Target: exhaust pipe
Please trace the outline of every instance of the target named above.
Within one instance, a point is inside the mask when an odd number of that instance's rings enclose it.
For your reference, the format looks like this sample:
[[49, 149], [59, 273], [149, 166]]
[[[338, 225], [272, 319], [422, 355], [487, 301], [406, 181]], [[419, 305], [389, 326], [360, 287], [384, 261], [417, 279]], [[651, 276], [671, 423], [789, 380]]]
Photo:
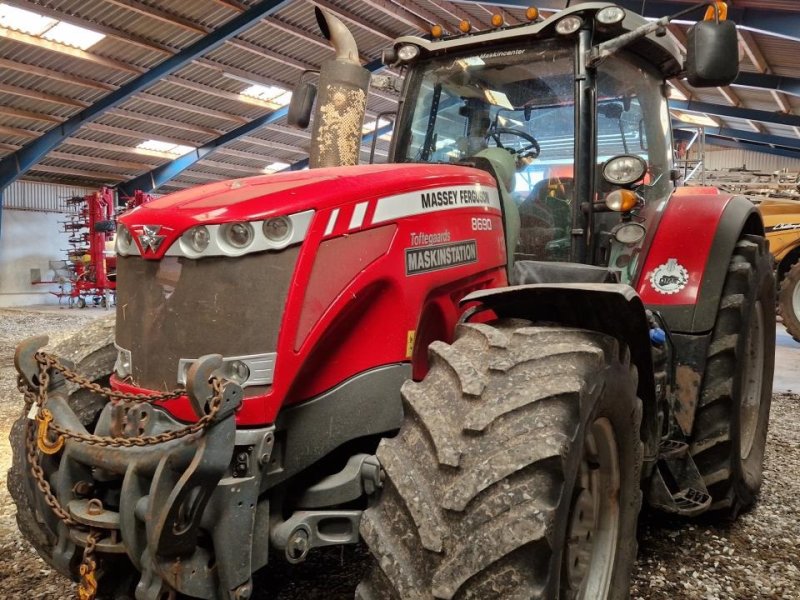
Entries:
[[366, 107], [366, 102], [370, 79], [370, 72], [361, 66], [356, 43], [352, 35], [343, 22], [328, 11], [315, 7], [317, 22], [324, 37], [329, 40], [335, 51], [335, 57], [324, 62], [320, 70], [319, 86], [309, 162], [309, 168], [357, 165], [359, 161], [362, 131]]

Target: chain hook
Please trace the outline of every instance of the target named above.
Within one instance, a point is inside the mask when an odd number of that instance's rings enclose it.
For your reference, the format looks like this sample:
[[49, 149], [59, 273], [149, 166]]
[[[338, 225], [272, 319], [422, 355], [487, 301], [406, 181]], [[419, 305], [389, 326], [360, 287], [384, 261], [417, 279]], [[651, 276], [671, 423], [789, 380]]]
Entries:
[[87, 536], [81, 564], [79, 568], [80, 580], [77, 590], [77, 594], [78, 600], [94, 600], [96, 596], [98, 586], [96, 572], [96, 562], [94, 559], [94, 552], [99, 535], [91, 530]]
[[53, 414], [47, 409], [42, 408], [37, 416], [37, 446], [42, 453], [49, 455], [53, 455], [57, 453], [63, 448], [65, 440], [63, 435], [58, 435], [55, 441], [50, 441], [48, 437], [48, 429], [50, 424], [53, 420]]

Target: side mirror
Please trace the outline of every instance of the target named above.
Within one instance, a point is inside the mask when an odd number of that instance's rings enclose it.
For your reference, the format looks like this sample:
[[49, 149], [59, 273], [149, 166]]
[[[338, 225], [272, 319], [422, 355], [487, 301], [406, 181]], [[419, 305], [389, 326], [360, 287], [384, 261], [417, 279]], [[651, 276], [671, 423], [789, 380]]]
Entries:
[[315, 85], [308, 81], [301, 81], [294, 91], [289, 106], [287, 117], [287, 121], [290, 126], [302, 129], [306, 129], [310, 122], [313, 105], [316, 97], [317, 89]]
[[687, 47], [686, 74], [689, 84], [695, 87], [713, 87], [729, 85], [736, 79], [739, 71], [739, 55], [738, 42], [735, 24], [731, 21], [718, 21], [705, 20], [697, 22], [688, 32]]

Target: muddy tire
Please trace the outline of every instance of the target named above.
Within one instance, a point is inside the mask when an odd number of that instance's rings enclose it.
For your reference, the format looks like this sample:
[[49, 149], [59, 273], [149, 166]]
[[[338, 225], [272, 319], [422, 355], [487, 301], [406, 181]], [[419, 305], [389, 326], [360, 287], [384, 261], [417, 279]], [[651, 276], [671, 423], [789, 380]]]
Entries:
[[[7, 485], [17, 509], [16, 518], [19, 529], [43, 559], [55, 568], [51, 560], [54, 545], [57, 540], [57, 523], [51, 513], [42, 510], [43, 503], [39, 501], [40, 493], [33, 482], [26, 455], [25, 440], [27, 433], [27, 415], [23, 414], [12, 426], [9, 439], [13, 454], [12, 465], [8, 472]], [[113, 318], [105, 317], [100, 319], [74, 336], [54, 345], [52, 352], [59, 357], [74, 362], [77, 370], [95, 381], [106, 385], [117, 355], [113, 343]], [[91, 427], [104, 403], [100, 398], [70, 384], [69, 403], [84, 424]], [[56, 458], [46, 458], [42, 464], [46, 472], [51, 471], [57, 466]]]
[[800, 342], [800, 261], [798, 261], [786, 272], [780, 286], [778, 294], [778, 299], [777, 310], [782, 319], [783, 324], [787, 331], [795, 341]]
[[628, 350], [611, 337], [589, 331], [557, 327], [538, 327], [522, 321], [505, 321], [492, 326], [481, 324], [462, 325], [452, 346], [437, 341], [430, 346], [431, 370], [421, 383], [407, 382], [402, 389], [407, 419], [397, 437], [382, 441], [377, 453], [387, 477], [379, 500], [364, 512], [360, 531], [376, 562], [356, 591], [356, 599], [493, 599], [576, 598], [628, 598], [631, 569], [636, 555], [636, 522], [641, 504], [640, 481], [642, 446], [640, 439], [641, 404], [636, 395], [637, 372], [630, 364]]
[[738, 242], [729, 265], [711, 342], [694, 425], [690, 450], [712, 497], [710, 516], [730, 520], [753, 505], [762, 482], [762, 469], [771, 400], [775, 348], [774, 283], [767, 243], [761, 236], [747, 236]]

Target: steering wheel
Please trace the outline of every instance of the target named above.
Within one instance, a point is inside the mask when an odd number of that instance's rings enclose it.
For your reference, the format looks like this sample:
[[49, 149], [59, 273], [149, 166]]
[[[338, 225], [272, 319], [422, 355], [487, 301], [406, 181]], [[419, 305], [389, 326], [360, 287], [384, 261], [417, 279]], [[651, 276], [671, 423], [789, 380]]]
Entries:
[[540, 152], [540, 148], [539, 144], [535, 138], [526, 132], [514, 129], [506, 128], [494, 128], [488, 132], [486, 138], [494, 140], [498, 148], [505, 148], [500, 140], [500, 136], [504, 134], [514, 135], [523, 138], [529, 144], [518, 150], [508, 148], [507, 150], [521, 158], [529, 158], [533, 159], [538, 158]]

